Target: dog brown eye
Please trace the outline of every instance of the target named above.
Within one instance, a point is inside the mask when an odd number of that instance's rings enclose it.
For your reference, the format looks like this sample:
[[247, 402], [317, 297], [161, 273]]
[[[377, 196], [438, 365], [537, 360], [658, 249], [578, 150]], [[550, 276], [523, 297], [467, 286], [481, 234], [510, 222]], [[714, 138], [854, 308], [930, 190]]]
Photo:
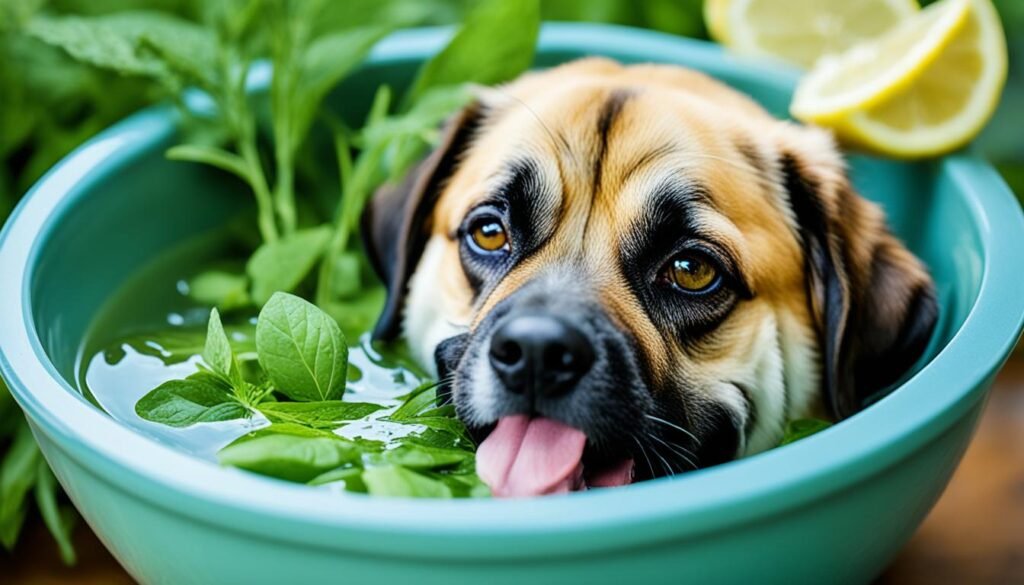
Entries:
[[718, 271], [710, 262], [699, 256], [692, 254], [684, 254], [673, 259], [669, 267], [668, 278], [674, 285], [688, 292], [700, 292], [710, 287], [718, 280]]
[[508, 237], [504, 227], [499, 221], [492, 219], [482, 219], [473, 225], [470, 233], [473, 243], [482, 250], [488, 252], [493, 252], [501, 250], [507, 246], [508, 242]]

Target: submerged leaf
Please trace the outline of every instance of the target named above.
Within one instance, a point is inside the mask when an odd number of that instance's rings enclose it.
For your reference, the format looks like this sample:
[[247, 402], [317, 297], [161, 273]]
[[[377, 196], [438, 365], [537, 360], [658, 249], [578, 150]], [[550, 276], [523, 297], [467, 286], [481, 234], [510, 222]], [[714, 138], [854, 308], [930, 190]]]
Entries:
[[314, 305], [298, 297], [285, 293], [277, 293], [272, 296], [259, 315], [256, 333], [256, 342], [259, 361], [277, 390], [297, 401], [325, 401], [339, 399], [345, 390], [348, 350], [341, 329], [333, 319]]

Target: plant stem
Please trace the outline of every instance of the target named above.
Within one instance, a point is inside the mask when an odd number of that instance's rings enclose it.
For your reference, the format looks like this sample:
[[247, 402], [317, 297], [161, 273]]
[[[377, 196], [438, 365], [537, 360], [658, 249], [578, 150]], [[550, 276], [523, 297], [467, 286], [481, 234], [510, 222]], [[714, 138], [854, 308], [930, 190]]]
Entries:
[[243, 137], [238, 140], [237, 147], [246, 163], [249, 173], [249, 182], [252, 188], [257, 202], [258, 224], [261, 235], [264, 242], [275, 242], [279, 237], [273, 207], [273, 200], [263, 171], [255, 141], [255, 136]]

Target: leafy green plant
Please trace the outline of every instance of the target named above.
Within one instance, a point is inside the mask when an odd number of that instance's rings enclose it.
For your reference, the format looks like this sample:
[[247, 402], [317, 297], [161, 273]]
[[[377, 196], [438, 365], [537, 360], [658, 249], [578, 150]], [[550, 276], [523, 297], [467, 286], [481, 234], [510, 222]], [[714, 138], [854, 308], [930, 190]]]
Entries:
[[[500, 83], [529, 67], [539, 28], [538, 0], [487, 0], [473, 10], [445, 48], [423, 66], [408, 92], [396, 101], [390, 87], [380, 87], [362, 129], [352, 129], [320, 106], [327, 95], [394, 26], [326, 27], [321, 23], [334, 4], [319, 0], [237, 0], [213, 7], [202, 25], [162, 13], [132, 12], [90, 17], [38, 17], [27, 25], [32, 36], [62, 49], [75, 59], [122, 74], [149, 79], [180, 104], [193, 129], [185, 143], [169, 149], [168, 158], [209, 165], [239, 177], [253, 192], [260, 243], [241, 264], [228, 262], [190, 279], [192, 299], [232, 312], [260, 308], [252, 343], [245, 347], [224, 327], [219, 309], [212, 309], [204, 340], [182, 331], [168, 332], [156, 347], [146, 339], [124, 341], [131, 348], [179, 364], [200, 353], [199, 369], [186, 377], [163, 382], [137, 402], [135, 411], [141, 418], [175, 428], [258, 416], [271, 424], [237, 440], [219, 453], [222, 463], [293, 481], [341, 482], [346, 489], [376, 493], [454, 497], [486, 493], [473, 471], [472, 443], [450, 407], [436, 407], [432, 384], [409, 394], [405, 402], [381, 414], [382, 405], [344, 401], [348, 368], [345, 332], [360, 334], [374, 318], [382, 296], [353, 237], [363, 205], [379, 184], [398, 177], [431, 146], [444, 119], [472, 98], [468, 83]], [[297, 156], [318, 124], [333, 137], [340, 180], [336, 210], [323, 221], [308, 197], [297, 197]], [[353, 422], [376, 419], [410, 427], [395, 445], [344, 437], [333, 431]], [[268, 101], [247, 91], [247, 78], [261, 55], [268, 55], [272, 69]], [[207, 110], [188, 109], [190, 88], [198, 88], [213, 106]], [[313, 293], [314, 304], [290, 293], [301, 289]]]
[[[215, 308], [211, 312], [198, 370], [186, 378], [166, 381], [136, 402], [136, 413], [144, 419], [176, 428], [260, 416], [270, 425], [247, 434], [221, 450], [218, 456], [221, 463], [285, 480], [319, 485], [336, 484], [347, 490], [379, 494], [433, 497], [452, 497], [487, 494], [474, 473], [472, 441], [450, 407], [437, 407], [433, 383], [424, 384], [408, 394], [400, 404], [387, 407], [381, 404], [340, 400], [346, 388], [348, 349], [338, 324], [322, 310], [297, 296], [279, 292], [271, 297], [258, 316], [255, 334], [255, 354], [240, 360]], [[352, 423], [372, 423], [375, 419], [409, 427], [405, 433], [390, 443], [341, 436], [335, 432]], [[174, 355], [163, 352], [160, 358], [174, 362]]]

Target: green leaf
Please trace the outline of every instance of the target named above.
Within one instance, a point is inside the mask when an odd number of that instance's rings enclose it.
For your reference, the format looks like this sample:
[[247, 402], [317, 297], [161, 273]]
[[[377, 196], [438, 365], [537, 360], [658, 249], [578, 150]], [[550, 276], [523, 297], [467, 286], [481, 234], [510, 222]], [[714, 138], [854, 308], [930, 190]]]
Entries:
[[470, 440], [468, 431], [463, 423], [455, 417], [427, 416], [418, 416], [399, 421], [405, 424], [416, 424], [421, 425], [433, 430], [445, 433], [460, 441], [468, 447], [473, 444]]
[[468, 104], [475, 97], [469, 85], [460, 84], [430, 89], [415, 102], [411, 109], [403, 113], [388, 117], [378, 122], [365, 126], [359, 135], [359, 139], [364, 146], [414, 137], [418, 137], [426, 143], [438, 138], [438, 126], [460, 108]]
[[243, 159], [238, 155], [214, 146], [198, 144], [184, 144], [171, 147], [166, 152], [166, 157], [171, 160], [193, 162], [206, 164], [233, 174], [246, 181], [250, 180], [248, 167]]
[[136, 413], [143, 419], [173, 427], [186, 427], [199, 423], [232, 420], [246, 417], [249, 411], [233, 397], [231, 388], [226, 382], [211, 374], [204, 372], [199, 372], [182, 380], [171, 380], [162, 384], [141, 398], [135, 405]]
[[256, 332], [256, 342], [259, 361], [277, 390], [296, 401], [322, 401], [339, 399], [344, 392], [347, 366], [347, 346], [340, 328], [332, 318], [312, 304], [298, 297], [285, 293], [275, 293], [264, 307], [259, 316]]
[[448, 498], [453, 497], [452, 490], [442, 482], [405, 468], [394, 466], [371, 467], [364, 471], [362, 478], [367, 487], [368, 493], [375, 496], [396, 497], [413, 497]]
[[217, 309], [213, 309], [209, 317], [206, 340], [202, 356], [207, 365], [215, 372], [220, 374], [229, 379], [237, 369], [233, 352], [223, 326]]
[[191, 278], [188, 283], [189, 297], [202, 304], [215, 306], [222, 310], [228, 311], [249, 306], [253, 303], [248, 295], [249, 281], [245, 275], [221, 270], [208, 270]]
[[138, 39], [137, 52], [144, 54], [151, 52], [158, 58], [172, 71], [183, 78], [183, 81], [199, 83], [204, 88], [216, 87], [217, 80], [215, 74], [218, 69], [217, 57], [219, 48], [215, 33], [208, 28], [162, 13], [155, 19], [146, 13], [136, 17], [142, 21], [135, 25], [144, 27]]
[[489, 487], [474, 473], [431, 473], [429, 476], [443, 483], [449, 487], [454, 497], [464, 498], [469, 497], [475, 498], [490, 497], [491, 493]]
[[35, 487], [35, 498], [38, 508], [46, 526], [58, 545], [62, 562], [69, 567], [76, 563], [76, 556], [71, 537], [76, 518], [76, 514], [72, 506], [59, 506], [57, 500], [59, 489], [55, 477], [47, 464], [44, 460], [40, 460], [37, 469], [37, 481]]
[[388, 464], [419, 470], [429, 470], [455, 466], [473, 458], [473, 453], [462, 449], [434, 447], [407, 442], [396, 447], [385, 451], [381, 455], [382, 460]]
[[539, 0], [487, 0], [470, 13], [459, 31], [444, 49], [422, 67], [409, 95], [410, 104], [431, 88], [470, 82], [489, 85], [503, 82], [515, 77], [528, 68], [532, 62], [540, 24]]
[[291, 292], [305, 279], [323, 254], [331, 237], [331, 229], [327, 225], [297, 231], [276, 241], [263, 244], [254, 254], [247, 264], [247, 272], [252, 282], [252, 298], [258, 304], [264, 304], [275, 292]]
[[362, 479], [362, 474], [364, 470], [360, 467], [343, 467], [326, 472], [310, 480], [308, 484], [314, 486], [333, 484], [341, 482], [346, 491], [361, 493], [366, 493], [367, 488]]
[[296, 117], [293, 140], [296, 146], [306, 134], [322, 101], [331, 90], [363, 61], [376, 43], [393, 30], [393, 26], [387, 26], [371, 26], [343, 31], [322, 36], [311, 43], [301, 59], [298, 84], [294, 109]]
[[407, 421], [416, 417], [436, 407], [436, 391], [437, 383], [433, 382], [426, 382], [415, 389], [406, 396], [405, 401], [399, 408], [389, 415], [388, 419], [392, 421], [399, 422]]
[[780, 446], [788, 444], [815, 434], [832, 426], [831, 422], [818, 419], [809, 419], [792, 420], [787, 423]]
[[222, 465], [229, 465], [264, 475], [286, 480], [305, 483], [330, 470], [359, 461], [362, 451], [357, 443], [343, 439], [331, 433], [292, 425], [272, 425], [233, 442], [219, 452], [218, 458]]
[[358, 252], [345, 252], [334, 258], [334, 268], [332, 272], [332, 281], [331, 289], [336, 298], [342, 299], [356, 297], [363, 289], [362, 285], [361, 272], [365, 260]]
[[275, 423], [282, 422], [294, 423], [318, 429], [334, 429], [349, 421], [362, 419], [384, 408], [379, 404], [332, 400], [319, 402], [270, 402], [261, 404], [258, 408], [268, 419]]
[[37, 482], [37, 466], [42, 459], [41, 455], [27, 422], [22, 420], [12, 443], [0, 464], [0, 543], [10, 551], [17, 539], [26, 513], [25, 497]]
[[[44, 42], [61, 48], [78, 61], [127, 75], [140, 75], [159, 78], [181, 75], [188, 79], [201, 78], [214, 69], [216, 54], [216, 41], [210, 32], [197, 25], [165, 13], [137, 11], [94, 17], [36, 17], [27, 25], [27, 31]], [[141, 51], [143, 46], [154, 50]]]

